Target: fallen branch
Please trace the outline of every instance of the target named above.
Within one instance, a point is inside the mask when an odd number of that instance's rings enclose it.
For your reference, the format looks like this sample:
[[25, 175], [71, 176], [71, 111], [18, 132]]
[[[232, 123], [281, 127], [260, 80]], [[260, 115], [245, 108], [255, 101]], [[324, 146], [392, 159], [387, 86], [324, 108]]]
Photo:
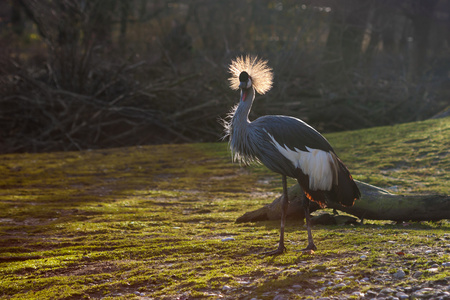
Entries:
[[[362, 219], [405, 221], [436, 221], [450, 218], [450, 196], [440, 195], [396, 195], [377, 187], [362, 182], [356, 181], [362, 195], [360, 200], [350, 207], [346, 207], [333, 203], [329, 203], [328, 207], [342, 211]], [[254, 211], [248, 212], [236, 220], [237, 223], [267, 220], [275, 220], [280, 219], [281, 214], [280, 207], [281, 197], [277, 197], [272, 203]], [[304, 219], [304, 212], [301, 205], [303, 191], [300, 186], [297, 184], [290, 188], [288, 193], [290, 201], [288, 211], [288, 218]], [[310, 209], [311, 212], [318, 210], [320, 207], [314, 203]]]

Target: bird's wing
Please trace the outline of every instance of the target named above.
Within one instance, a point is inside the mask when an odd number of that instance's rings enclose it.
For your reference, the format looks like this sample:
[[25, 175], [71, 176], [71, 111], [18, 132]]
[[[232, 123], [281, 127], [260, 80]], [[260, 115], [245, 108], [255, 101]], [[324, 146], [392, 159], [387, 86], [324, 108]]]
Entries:
[[[328, 141], [316, 130], [304, 122], [295, 118], [283, 116], [265, 116], [254, 121], [248, 126], [255, 126], [251, 132], [257, 132], [265, 140], [258, 144], [265, 145], [264, 149], [257, 154], [258, 158], [267, 166], [276, 172], [296, 178], [309, 199], [323, 205], [325, 201], [325, 196], [323, 192], [327, 192], [330, 200], [347, 206], [353, 204], [354, 200], [360, 198], [360, 193], [347, 168], [337, 156]], [[271, 149], [271, 153], [267, 153], [267, 149]], [[269, 143], [273, 148], [267, 147]]]
[[266, 132], [268, 138], [273, 139], [280, 145], [289, 148], [290, 150], [297, 151], [294, 149], [305, 151], [309, 151], [307, 148], [320, 150], [334, 153], [333, 149], [327, 140], [315, 129], [303, 121], [294, 117], [280, 116], [264, 116], [255, 120], [251, 125]]
[[[295, 118], [283, 116], [264, 116], [251, 123], [251, 126], [255, 126], [254, 131], [260, 132], [264, 140], [264, 145], [273, 144], [274, 153], [272, 153], [270, 158], [266, 158], [267, 153], [263, 153], [259, 155], [260, 160], [266, 165], [272, 166], [273, 170], [279, 169], [281, 173], [287, 174], [300, 180], [304, 189], [314, 191], [331, 191], [332, 185], [336, 183], [339, 164], [338, 159], [329, 143], [323, 136], [310, 126], [304, 122]], [[283, 159], [280, 166], [280, 156], [286, 159], [291, 163], [287, 165]], [[297, 173], [301, 170], [301, 174]]]

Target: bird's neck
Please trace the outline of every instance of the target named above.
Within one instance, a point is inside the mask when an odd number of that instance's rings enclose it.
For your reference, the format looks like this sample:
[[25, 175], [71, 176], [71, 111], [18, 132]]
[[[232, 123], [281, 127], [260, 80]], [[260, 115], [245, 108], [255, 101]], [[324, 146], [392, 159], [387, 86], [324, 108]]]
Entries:
[[248, 164], [257, 160], [251, 144], [250, 145], [251, 139], [248, 138], [249, 134], [249, 126], [251, 123], [248, 117], [254, 99], [255, 93], [253, 87], [241, 91], [241, 98], [239, 104], [235, 108], [234, 112], [232, 112], [232, 118], [226, 129], [227, 133], [230, 137], [230, 147], [232, 151], [234, 161], [239, 161], [245, 164]]
[[232, 125], [233, 129], [244, 129], [250, 122], [248, 117], [250, 112], [255, 95], [254, 87], [250, 87], [250, 88], [242, 90], [241, 93], [240, 101], [233, 116], [232, 121]]

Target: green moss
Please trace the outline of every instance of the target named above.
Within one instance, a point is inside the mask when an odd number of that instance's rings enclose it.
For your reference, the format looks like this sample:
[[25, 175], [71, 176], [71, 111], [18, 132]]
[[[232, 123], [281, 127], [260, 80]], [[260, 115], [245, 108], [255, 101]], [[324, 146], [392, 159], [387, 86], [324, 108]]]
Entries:
[[333, 144], [336, 151], [349, 167], [356, 178], [375, 185], [386, 187], [397, 186], [399, 191], [416, 192], [439, 192], [445, 194], [449, 194], [449, 187], [442, 184], [450, 179], [449, 171], [450, 167], [450, 143], [449, 139], [450, 133], [449, 117], [443, 119], [403, 124], [394, 126], [378, 127], [354, 132], [350, 135], [346, 133], [338, 133], [327, 136], [331, 144]]
[[[429, 259], [441, 264], [449, 260], [449, 253], [421, 255], [419, 249], [443, 245], [450, 226], [448, 222], [415, 224], [407, 226], [368, 220], [364, 226], [315, 226], [314, 235], [319, 251], [312, 257], [297, 251], [306, 245], [306, 231], [296, 222], [287, 222], [286, 233], [288, 252], [276, 258], [264, 257], [260, 253], [277, 246], [279, 222], [234, 224], [236, 217], [272, 201], [281, 190], [281, 178], [260, 166], [244, 168], [231, 163], [226, 143], [206, 144], [164, 145], [63, 153], [33, 154], [14, 154], [0, 156], [0, 274], [0, 296], [6, 299], [81, 299], [86, 298], [125, 299], [139, 298], [138, 291], [147, 297], [176, 298], [187, 292], [191, 297], [210, 298], [226, 293], [221, 289], [227, 284], [237, 296], [259, 295], [261, 299], [270, 298], [263, 295], [279, 288], [285, 290], [297, 284], [307, 287], [317, 279], [316, 285], [326, 286], [321, 277], [345, 268], [349, 277], [344, 291], [327, 288], [323, 295], [335, 295], [356, 288], [355, 278], [362, 278], [373, 272], [384, 270], [389, 272], [405, 265], [409, 266], [408, 275], [418, 270], [425, 274], [418, 280], [436, 280], [450, 275], [448, 269], [442, 269], [439, 274], [427, 273]], [[398, 191], [449, 193], [450, 150], [450, 118], [395, 126], [332, 134], [326, 136], [357, 179], [385, 187], [395, 186]], [[404, 256], [396, 255], [400, 251], [406, 252]]]

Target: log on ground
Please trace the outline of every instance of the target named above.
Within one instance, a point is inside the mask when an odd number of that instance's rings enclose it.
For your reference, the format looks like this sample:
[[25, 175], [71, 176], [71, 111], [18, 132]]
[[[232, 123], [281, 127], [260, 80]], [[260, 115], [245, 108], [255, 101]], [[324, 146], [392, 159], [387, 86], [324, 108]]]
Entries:
[[[362, 195], [361, 199], [356, 201], [354, 205], [350, 207], [345, 207], [335, 203], [328, 203], [328, 207], [342, 211], [362, 219], [404, 221], [436, 221], [444, 219], [450, 219], [450, 196], [446, 195], [402, 195], [394, 194], [375, 186], [355, 180], [360, 190]], [[274, 202], [254, 211], [247, 212], [236, 220], [237, 223], [268, 220], [279, 220], [281, 216], [280, 204], [281, 200], [281, 196], [272, 201]], [[289, 204], [287, 217], [291, 219], [298, 219], [302, 220], [304, 217], [304, 211], [302, 207], [302, 199], [303, 191], [297, 183], [288, 190]], [[320, 208], [315, 202], [309, 208], [312, 213]]]

